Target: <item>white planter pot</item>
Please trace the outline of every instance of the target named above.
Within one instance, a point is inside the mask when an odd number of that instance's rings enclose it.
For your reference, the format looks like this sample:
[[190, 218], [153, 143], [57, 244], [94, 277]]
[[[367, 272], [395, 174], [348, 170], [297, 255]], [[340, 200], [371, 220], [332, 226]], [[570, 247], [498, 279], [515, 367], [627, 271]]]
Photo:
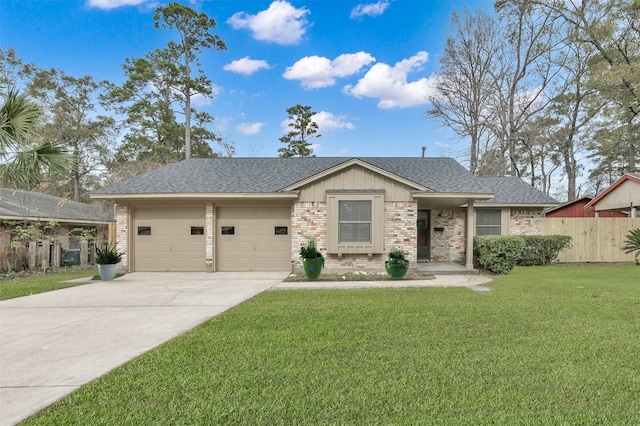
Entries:
[[113, 279], [116, 273], [117, 265], [118, 264], [100, 264], [99, 266], [98, 264], [98, 269], [100, 276], [103, 281], [108, 281]]

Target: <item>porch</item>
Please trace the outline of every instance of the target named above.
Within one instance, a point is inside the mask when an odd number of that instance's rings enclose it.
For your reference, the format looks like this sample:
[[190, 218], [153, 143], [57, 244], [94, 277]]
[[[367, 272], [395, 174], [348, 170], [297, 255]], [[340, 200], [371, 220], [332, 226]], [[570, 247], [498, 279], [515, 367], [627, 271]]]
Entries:
[[435, 275], [475, 275], [479, 274], [479, 271], [475, 269], [468, 269], [464, 264], [453, 262], [418, 262], [416, 270], [421, 273], [427, 273]]

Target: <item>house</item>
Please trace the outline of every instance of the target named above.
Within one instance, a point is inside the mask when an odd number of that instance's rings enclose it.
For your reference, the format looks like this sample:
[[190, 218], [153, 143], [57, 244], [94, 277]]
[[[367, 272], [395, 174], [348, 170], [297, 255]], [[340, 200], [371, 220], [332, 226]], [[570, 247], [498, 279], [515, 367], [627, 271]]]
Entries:
[[359, 158], [314, 157], [310, 158], [234, 158], [188, 159], [121, 182], [93, 193], [92, 198], [114, 200], [117, 204], [117, 238], [121, 250], [127, 252], [122, 264], [129, 271], [259, 271], [300, 269], [299, 248], [312, 236], [326, 259], [326, 270], [383, 270], [387, 252], [393, 248], [403, 249], [413, 268], [421, 261], [447, 261], [464, 263], [468, 268], [473, 269], [473, 236], [493, 234], [543, 234], [543, 209], [557, 205], [557, 201], [515, 177], [476, 177], [452, 158], [397, 158], [377, 157]]
[[585, 205], [585, 208], [594, 208], [596, 217], [604, 217], [605, 213], [610, 211], [627, 212], [629, 217], [634, 218], [638, 217], [638, 207], [640, 204], [640, 173], [626, 173], [603, 192]]
[[48, 223], [52, 221], [58, 222], [59, 228], [60, 240], [66, 248], [72, 248], [77, 241], [73, 233], [82, 228], [97, 228], [100, 236], [106, 238], [108, 234], [108, 224], [113, 223], [114, 219], [107, 216], [99, 209], [94, 206], [40, 193], [6, 188], [0, 188], [0, 248], [4, 246], [11, 241], [12, 234], [17, 225], [36, 223]]
[[[593, 207], [585, 207], [592, 199], [591, 197], [583, 197], [578, 199], [577, 199], [546, 210], [545, 213], [545, 217], [566, 218], [595, 217], [596, 213]], [[628, 215], [618, 211], [609, 211], [605, 212], [600, 212], [600, 217], [628, 217]]]

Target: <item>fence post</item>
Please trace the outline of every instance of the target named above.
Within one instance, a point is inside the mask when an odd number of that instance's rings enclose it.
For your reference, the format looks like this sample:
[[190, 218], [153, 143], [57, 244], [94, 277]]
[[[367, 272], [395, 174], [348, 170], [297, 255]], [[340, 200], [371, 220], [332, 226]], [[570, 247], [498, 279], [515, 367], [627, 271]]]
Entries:
[[38, 243], [35, 241], [29, 241], [28, 246], [28, 268], [31, 269], [35, 269], [36, 265], [36, 259]]
[[50, 262], [50, 249], [51, 247], [50, 242], [45, 240], [46, 241], [42, 241], [40, 256], [40, 265], [43, 272], [44, 272], [48, 269]]
[[53, 243], [52, 258], [52, 266], [55, 268], [59, 268], [61, 265], [61, 254], [62, 252], [61, 247], [61, 243], [57, 241]]
[[80, 265], [85, 266], [88, 264], [89, 251], [88, 248], [88, 241], [84, 240], [80, 240]]

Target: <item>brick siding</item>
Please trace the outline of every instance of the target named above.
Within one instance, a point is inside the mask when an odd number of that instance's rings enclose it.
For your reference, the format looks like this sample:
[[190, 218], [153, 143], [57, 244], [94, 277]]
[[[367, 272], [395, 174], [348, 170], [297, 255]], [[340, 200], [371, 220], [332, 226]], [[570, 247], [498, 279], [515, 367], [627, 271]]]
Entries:
[[355, 270], [370, 271], [384, 271], [384, 263], [387, 258], [387, 252], [393, 248], [402, 249], [410, 263], [410, 267], [415, 267], [417, 260], [417, 234], [416, 230], [417, 208], [417, 202], [384, 202], [385, 223], [384, 228], [384, 247], [385, 253], [369, 255], [365, 254], [344, 254], [340, 256], [336, 254], [327, 254], [327, 207], [325, 202], [294, 202], [292, 218], [292, 258], [294, 271], [299, 271], [303, 268], [298, 254], [301, 246], [306, 245], [309, 237], [315, 238], [317, 247], [325, 256], [325, 268], [326, 272], [335, 271]]

